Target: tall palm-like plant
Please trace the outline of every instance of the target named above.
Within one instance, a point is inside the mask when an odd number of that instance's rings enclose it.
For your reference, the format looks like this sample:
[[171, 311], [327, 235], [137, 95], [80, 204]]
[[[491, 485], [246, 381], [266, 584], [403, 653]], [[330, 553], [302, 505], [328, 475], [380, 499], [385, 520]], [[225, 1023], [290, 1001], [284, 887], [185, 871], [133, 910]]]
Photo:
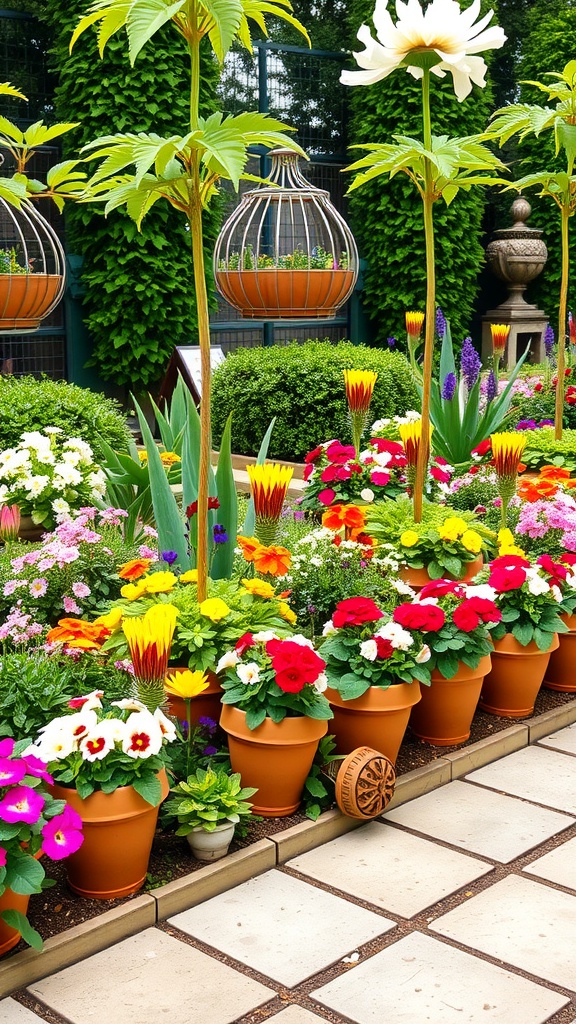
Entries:
[[163, 198], [186, 216], [190, 231], [201, 359], [202, 389], [198, 498], [198, 523], [197, 558], [199, 602], [206, 598], [208, 571], [208, 494], [211, 442], [210, 411], [210, 331], [203, 247], [202, 212], [216, 193], [220, 179], [228, 179], [237, 190], [241, 179], [256, 179], [245, 172], [249, 146], [288, 147], [303, 154], [301, 148], [283, 132], [293, 130], [263, 113], [246, 112], [230, 117], [217, 112], [204, 119], [199, 113], [200, 47], [207, 39], [220, 65], [236, 40], [251, 51], [250, 21], [266, 34], [266, 15], [277, 17], [289, 23], [308, 39], [307, 31], [293, 15], [290, 0], [108, 0], [95, 0], [73, 33], [71, 48], [83, 32], [96, 25], [100, 55], [113, 35], [125, 28], [130, 60], [133, 64], [143, 47], [165, 24], [170, 24], [186, 43], [190, 60], [190, 119], [185, 134], [161, 137], [154, 133], [121, 133], [96, 139], [84, 149], [101, 162], [89, 181], [86, 198], [105, 202], [105, 214], [123, 205], [138, 227], [152, 206]]

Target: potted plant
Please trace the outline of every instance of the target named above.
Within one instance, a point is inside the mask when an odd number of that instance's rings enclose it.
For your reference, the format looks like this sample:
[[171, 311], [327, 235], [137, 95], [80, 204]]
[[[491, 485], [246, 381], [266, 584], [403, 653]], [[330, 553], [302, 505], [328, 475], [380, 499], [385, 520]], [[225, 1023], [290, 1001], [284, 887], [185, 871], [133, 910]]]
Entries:
[[164, 814], [177, 820], [179, 826], [175, 835], [185, 836], [195, 857], [202, 861], [211, 861], [222, 858], [227, 852], [237, 824], [251, 815], [251, 804], [246, 800], [258, 791], [253, 787], [242, 788], [240, 774], [230, 774], [222, 769], [198, 768], [194, 773], [178, 783], [172, 790], [164, 808]]
[[326, 688], [325, 662], [316, 652], [311, 641], [299, 634], [284, 639], [269, 630], [257, 633], [247, 633], [221, 658], [217, 668], [223, 691], [220, 724], [227, 734], [232, 767], [250, 787], [257, 786], [258, 798], [253, 811], [264, 816], [286, 816], [297, 810], [305, 782], [320, 740], [327, 732], [327, 720], [333, 716], [324, 692]]
[[305, 456], [304, 478], [306, 485], [300, 507], [313, 510], [324, 508], [337, 504], [368, 503], [379, 499], [396, 497], [404, 492], [404, 470], [406, 463], [402, 445], [397, 442], [374, 438], [367, 442], [365, 449], [357, 455], [354, 445], [344, 445], [336, 439], [319, 445]]
[[19, 534], [22, 539], [38, 540], [45, 531], [53, 528], [60, 517], [75, 509], [100, 503], [106, 491], [106, 483], [104, 475], [96, 463], [90, 446], [80, 438], [65, 438], [60, 427], [48, 427], [41, 431], [24, 432], [18, 445], [0, 452], [0, 504], [18, 504], [21, 515]]
[[560, 617], [562, 594], [557, 585], [551, 581], [541, 566], [518, 554], [506, 554], [498, 557], [491, 563], [490, 570], [479, 577], [480, 582], [487, 582], [492, 589], [495, 603], [502, 613], [502, 618], [492, 631], [495, 650], [492, 656], [492, 669], [484, 679], [479, 706], [490, 713], [511, 717], [525, 717], [532, 714], [536, 697], [546, 672], [551, 652], [558, 648], [558, 634], [567, 632], [568, 628]]
[[162, 747], [176, 738], [175, 724], [158, 708], [153, 715], [139, 699], [131, 697], [107, 703], [101, 690], [69, 700], [69, 713], [55, 718], [41, 730], [40, 738], [26, 751], [46, 763], [54, 782], [51, 791], [55, 798], [65, 800], [82, 819], [85, 839], [82, 848], [72, 855], [67, 866], [67, 881], [72, 890], [89, 898], [108, 899], [128, 895], [139, 890], [144, 883], [160, 804], [169, 793]]
[[0, 956], [11, 949], [22, 939], [38, 950], [43, 946], [39, 935], [29, 924], [26, 915], [30, 895], [41, 891], [51, 883], [45, 879], [45, 871], [39, 859], [43, 854], [53, 860], [59, 860], [69, 856], [79, 849], [83, 841], [81, 817], [62, 799], [57, 799], [50, 791], [49, 787], [53, 781], [42, 760], [30, 753], [23, 752], [29, 741], [16, 742], [11, 738], [3, 738], [0, 745]]
[[[394, 763], [408, 723], [411, 707], [420, 700], [420, 683], [428, 685], [430, 681], [430, 649], [424, 644], [421, 631], [409, 631], [395, 621], [370, 598], [354, 597], [339, 602], [331, 619], [324, 627], [324, 639], [319, 649], [326, 660], [326, 673], [329, 684], [327, 695], [334, 709], [334, 730], [338, 753], [347, 754], [359, 746], [368, 745], [386, 755]], [[431, 624], [436, 615], [436, 609], [428, 609], [420, 627]]]
[[552, 587], [557, 587], [562, 597], [558, 604], [559, 614], [568, 631], [558, 635], [558, 648], [552, 651], [546, 671], [543, 685], [548, 689], [564, 692], [576, 692], [576, 576], [575, 572], [576, 553], [566, 552], [556, 561], [546, 554], [542, 554], [537, 560], [542, 572]]
[[[419, 738], [440, 746], [459, 744], [467, 741], [485, 675], [490, 671], [493, 646], [490, 631], [502, 618], [501, 610], [496, 607], [490, 588], [444, 580], [428, 583], [421, 591], [415, 602], [398, 606], [394, 612], [394, 619], [407, 628], [420, 628], [430, 649], [431, 686], [422, 691], [422, 699], [412, 710], [410, 725], [413, 731]], [[430, 605], [435, 608], [433, 628], [426, 628], [425, 620]]]

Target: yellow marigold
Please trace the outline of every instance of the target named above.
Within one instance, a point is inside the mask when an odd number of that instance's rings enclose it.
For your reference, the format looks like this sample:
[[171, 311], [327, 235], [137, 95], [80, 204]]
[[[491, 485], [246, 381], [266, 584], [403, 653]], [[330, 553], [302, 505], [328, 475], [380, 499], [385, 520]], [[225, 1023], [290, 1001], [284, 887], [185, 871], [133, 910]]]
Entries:
[[130, 583], [123, 586], [120, 591], [121, 596], [128, 601], [135, 601], [142, 597], [147, 592], [145, 584], [142, 579], [137, 583]]
[[195, 697], [209, 686], [209, 682], [205, 673], [199, 670], [192, 671], [188, 669], [184, 669], [186, 670], [169, 672], [166, 676], [165, 687], [166, 692], [180, 697], [186, 700]]
[[246, 578], [241, 580], [242, 584], [249, 593], [266, 599], [271, 599], [275, 597], [275, 588], [268, 582], [257, 578], [249, 579]]
[[468, 529], [462, 534], [461, 541], [466, 550], [477, 555], [481, 550], [482, 546], [482, 538], [477, 532], [471, 529]]
[[297, 616], [293, 609], [285, 602], [280, 602], [278, 606], [278, 610], [281, 617], [290, 624], [294, 624], [297, 620]]
[[146, 576], [142, 578], [141, 583], [145, 588], [145, 593], [152, 594], [170, 592], [178, 582], [178, 577], [173, 573], [169, 571], [160, 571]]
[[226, 603], [220, 598], [208, 598], [200, 604], [199, 609], [201, 614], [205, 616], [215, 623], [226, 617], [230, 613], [230, 609]]
[[148, 458], [147, 451], [143, 449], [138, 451], [138, 457], [141, 463], [147, 462]]
[[114, 632], [119, 629], [123, 616], [122, 608], [114, 607], [107, 613], [94, 620], [95, 624], [102, 625]]
[[198, 579], [198, 569], [190, 569], [183, 573], [178, 577], [180, 583], [197, 583]]
[[503, 528], [498, 531], [497, 538], [498, 543], [499, 547], [502, 546], [508, 546], [514, 544], [514, 536], [509, 528]]
[[514, 555], [521, 557], [527, 557], [525, 550], [514, 544], [509, 545], [504, 545], [499, 548], [499, 556]]
[[468, 529], [468, 524], [460, 517], [452, 516], [447, 518], [438, 530], [441, 539], [453, 541], [462, 536]]
[[138, 558], [130, 560], [119, 567], [118, 574], [120, 578], [131, 582], [143, 576], [149, 569], [153, 559], [149, 558]]
[[403, 532], [400, 538], [400, 542], [402, 546], [407, 547], [411, 547], [415, 546], [418, 542], [420, 538], [417, 532], [413, 530], [407, 530]]
[[162, 463], [165, 467], [169, 467], [176, 463], [181, 462], [181, 457], [174, 452], [170, 451], [160, 452], [160, 459]]

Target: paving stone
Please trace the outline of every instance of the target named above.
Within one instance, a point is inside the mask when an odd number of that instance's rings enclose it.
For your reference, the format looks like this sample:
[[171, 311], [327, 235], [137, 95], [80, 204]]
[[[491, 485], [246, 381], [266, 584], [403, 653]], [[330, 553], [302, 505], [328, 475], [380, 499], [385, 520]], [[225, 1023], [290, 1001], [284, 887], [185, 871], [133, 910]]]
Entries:
[[576, 896], [565, 893], [521, 876], [511, 875], [429, 924], [430, 929], [541, 978], [576, 991]]
[[72, 1024], [88, 1024], [121, 1019], [123, 1024], [144, 1024], [168, 1019], [171, 1024], [229, 1024], [273, 998], [276, 993], [205, 954], [156, 928], [151, 928], [87, 959], [30, 986], [28, 990]]
[[[356, 831], [348, 834], [288, 862], [288, 866], [392, 913], [409, 918], [492, 870], [490, 866], [485, 863], [378, 822], [373, 822]], [[426, 864], [425, 870], [419, 870], [417, 866]], [[386, 864], [386, 872], [382, 871], [382, 864]]]
[[297, 1005], [293, 1005], [283, 1010], [278, 1014], [266, 1019], [272, 1024], [326, 1024], [325, 1018], [319, 1016]]
[[556, 812], [531, 805], [512, 797], [480, 789], [465, 782], [455, 781], [448, 786], [421, 797], [397, 809], [385, 813], [384, 820], [398, 823], [471, 852], [506, 864], [574, 823], [575, 819]]
[[275, 869], [170, 919], [169, 923], [286, 986], [292, 987], [338, 960], [364, 943], [395, 928], [394, 922]]
[[576, 890], [576, 838], [573, 838], [525, 867], [524, 871], [529, 874], [533, 874], [559, 885]]
[[573, 758], [566, 754], [537, 745], [528, 747], [480, 769], [466, 777], [470, 781], [559, 810], [576, 815], [576, 766]]
[[576, 725], [572, 725], [544, 738], [539, 741], [541, 745], [574, 754], [576, 754]]
[[4, 1024], [42, 1024], [43, 1019], [39, 1017], [33, 1012], [11, 998], [0, 1000], [0, 1021]]
[[428, 1024], [500, 1024], [504, 1021], [514, 1024], [540, 1024], [569, 1002], [567, 998], [427, 936], [412, 933], [311, 994], [322, 1005], [359, 1024], [412, 1024], [419, 1021]]

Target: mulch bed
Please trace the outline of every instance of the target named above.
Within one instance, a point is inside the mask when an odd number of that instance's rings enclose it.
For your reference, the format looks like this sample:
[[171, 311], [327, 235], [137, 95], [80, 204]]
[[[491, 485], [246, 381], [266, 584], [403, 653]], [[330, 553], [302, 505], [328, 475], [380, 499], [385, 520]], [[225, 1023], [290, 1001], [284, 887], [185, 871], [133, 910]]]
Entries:
[[[40, 896], [33, 896], [30, 903], [29, 918], [32, 925], [37, 928], [45, 939], [91, 919], [135, 897], [128, 897], [123, 900], [93, 900], [75, 895], [67, 887], [65, 880], [65, 862], [58, 863], [47, 861], [45, 865], [48, 877], [55, 879], [55, 885]], [[445, 753], [461, 749], [519, 723], [520, 719], [501, 718], [477, 711], [473, 723], [470, 738], [465, 744], [447, 747], [432, 746], [419, 740], [408, 730], [399, 753], [396, 766], [397, 774], [402, 775], [442, 757]], [[194, 859], [185, 840], [170, 833], [158, 832], [155, 839], [149, 866], [148, 879], [143, 893], [201, 869], [203, 865]], [[229, 852], [235, 851], [306, 820], [305, 815], [301, 812], [286, 818], [269, 818], [251, 824], [247, 837], [234, 840]], [[574, 695], [542, 689], [537, 698], [534, 714], [539, 715], [574, 701]], [[23, 942], [13, 952], [27, 948]]]

